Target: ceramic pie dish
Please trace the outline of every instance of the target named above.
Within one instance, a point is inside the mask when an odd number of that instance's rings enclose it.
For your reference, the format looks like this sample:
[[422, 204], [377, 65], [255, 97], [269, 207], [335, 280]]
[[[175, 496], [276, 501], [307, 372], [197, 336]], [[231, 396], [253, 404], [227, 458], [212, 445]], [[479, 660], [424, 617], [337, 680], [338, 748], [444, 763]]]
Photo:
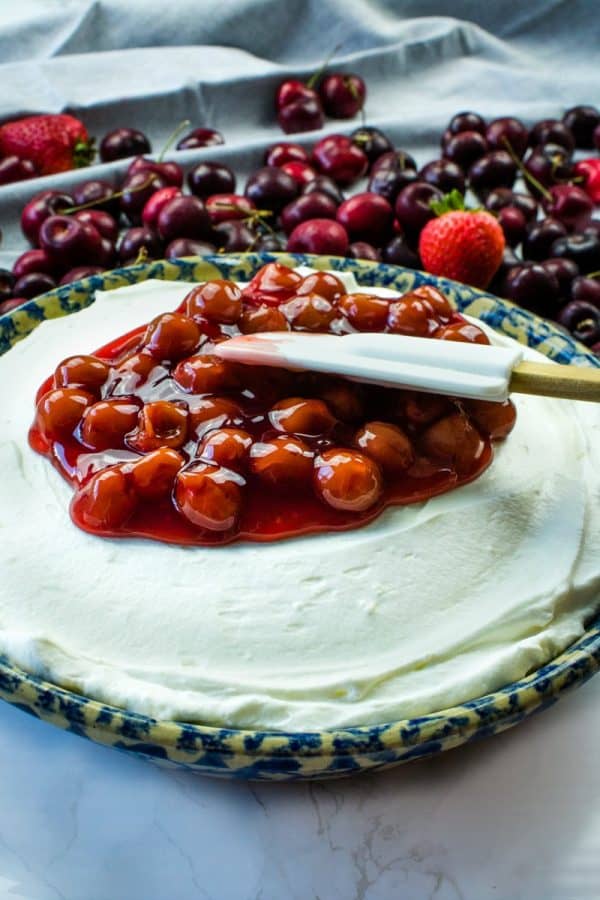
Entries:
[[[274, 732], [239, 730], [157, 720], [84, 697], [25, 673], [6, 658], [0, 657], [0, 697], [30, 713], [97, 742], [142, 755], [167, 764], [179, 765], [206, 774], [228, 777], [281, 780], [331, 777], [375, 767], [383, 767], [429, 755], [508, 728], [535, 711], [551, 704], [565, 691], [588, 679], [600, 666], [600, 621], [588, 623], [585, 634], [563, 654], [524, 678], [493, 693], [429, 715], [379, 725], [310, 732]], [[487, 324], [560, 362], [599, 366], [598, 360], [550, 325], [484, 292], [417, 272], [374, 263], [288, 255], [246, 254], [239, 256], [151, 263], [109, 273], [55, 290], [0, 319], [0, 354], [8, 349], [44, 319], [66, 315], [90, 304], [95, 289], [108, 290], [150, 279], [201, 281], [220, 277], [247, 282], [263, 264], [275, 259], [291, 266], [303, 264], [322, 269], [351, 271], [362, 286], [385, 286], [403, 293], [423, 283], [436, 284], [456, 305], [460, 311], [480, 318]]]

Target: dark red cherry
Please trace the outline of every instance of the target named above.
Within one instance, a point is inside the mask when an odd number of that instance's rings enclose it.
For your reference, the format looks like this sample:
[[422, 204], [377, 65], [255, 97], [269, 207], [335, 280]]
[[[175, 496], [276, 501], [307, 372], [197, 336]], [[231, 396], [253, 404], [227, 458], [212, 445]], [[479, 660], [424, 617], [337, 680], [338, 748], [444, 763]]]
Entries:
[[209, 146], [221, 145], [225, 143], [223, 136], [219, 131], [209, 128], [196, 128], [180, 139], [176, 146], [176, 150], [183, 150], [201, 148]]
[[477, 131], [484, 135], [486, 128], [486, 122], [479, 114], [471, 112], [459, 112], [453, 116], [448, 125], [448, 130], [453, 134], [465, 131]]
[[70, 195], [63, 192], [52, 190], [46, 190], [35, 195], [23, 208], [20, 222], [22, 231], [33, 247], [37, 246], [39, 229], [44, 221], [50, 216], [63, 214], [64, 210], [74, 206], [73, 199]]
[[467, 170], [475, 161], [479, 159], [487, 153], [489, 148], [484, 136], [479, 131], [464, 131], [456, 134], [450, 132], [446, 132], [442, 140], [442, 146], [443, 156], [460, 166], [462, 169]]
[[212, 232], [210, 218], [202, 201], [196, 197], [182, 195], [167, 202], [160, 211], [157, 220], [157, 229], [160, 236], [164, 241], [169, 242], [177, 238], [189, 238], [197, 240], [210, 240]]
[[227, 194], [235, 192], [236, 180], [234, 173], [229, 167], [221, 163], [208, 161], [200, 163], [190, 170], [187, 176], [187, 182], [191, 193], [202, 199], [215, 194]]
[[426, 223], [436, 215], [431, 207], [431, 202], [441, 200], [443, 196], [442, 192], [428, 182], [416, 181], [403, 189], [398, 195], [395, 205], [396, 216], [407, 235], [414, 237], [418, 235]]
[[30, 160], [22, 159], [14, 155], [6, 157], [0, 161], [0, 186], [37, 177], [39, 173], [35, 166]]
[[289, 235], [299, 224], [310, 219], [335, 219], [338, 207], [334, 200], [328, 195], [317, 192], [305, 194], [295, 199], [284, 208], [281, 214], [281, 224], [285, 233]]
[[371, 167], [384, 153], [393, 152], [393, 145], [387, 136], [380, 130], [374, 127], [368, 126], [361, 126], [350, 134], [351, 141], [362, 150], [368, 158]]
[[268, 166], [259, 169], [250, 176], [245, 187], [245, 195], [260, 209], [266, 209], [278, 215], [284, 207], [299, 195], [299, 186], [293, 178], [279, 168], [272, 166]]
[[383, 243], [385, 239], [390, 237], [394, 213], [393, 209], [386, 199], [373, 192], [363, 192], [355, 195], [344, 201], [337, 211], [337, 221], [341, 223], [351, 239], [371, 241], [377, 245]]
[[319, 86], [319, 95], [326, 114], [332, 118], [343, 119], [353, 118], [364, 106], [366, 94], [366, 86], [363, 79], [356, 75], [340, 73], [332, 73], [323, 78]]
[[121, 159], [151, 152], [151, 146], [147, 137], [140, 130], [129, 128], [118, 128], [104, 135], [100, 145], [99, 152], [101, 162], [110, 162]]
[[299, 144], [287, 142], [279, 142], [267, 148], [264, 157], [264, 165], [278, 167], [286, 163], [295, 161], [308, 163], [310, 158], [308, 152]]
[[564, 306], [558, 315], [558, 321], [571, 332], [576, 339], [589, 346], [596, 344], [600, 339], [600, 311], [594, 304], [581, 300], [575, 300]]
[[366, 156], [363, 151], [353, 144], [349, 137], [342, 135], [330, 135], [317, 142], [313, 150], [312, 160], [316, 167], [321, 173], [330, 176], [338, 185], [345, 186], [352, 184], [366, 173], [369, 164]]
[[290, 252], [345, 256], [348, 250], [349, 241], [347, 232], [339, 223], [328, 219], [313, 219], [302, 223], [295, 228], [288, 239], [287, 248]]
[[321, 104], [318, 98], [307, 97], [298, 99], [280, 108], [277, 115], [278, 122], [282, 130], [286, 133], [299, 133], [318, 130], [323, 126], [324, 116]]
[[527, 149], [529, 137], [529, 133], [527, 128], [522, 121], [516, 118], [508, 116], [496, 119], [489, 123], [485, 132], [485, 136], [488, 144], [491, 150], [506, 150], [511, 149], [517, 156], [522, 157]]
[[593, 106], [587, 105], [581, 105], [570, 108], [563, 116], [563, 121], [573, 134], [575, 141], [576, 147], [580, 149], [591, 149], [594, 145], [593, 137], [595, 128], [600, 124], [600, 110]]
[[448, 193], [454, 190], [458, 190], [462, 195], [465, 190], [465, 176], [460, 166], [448, 159], [439, 159], [430, 162], [423, 166], [418, 174], [419, 180], [427, 182], [435, 186], [444, 193]]

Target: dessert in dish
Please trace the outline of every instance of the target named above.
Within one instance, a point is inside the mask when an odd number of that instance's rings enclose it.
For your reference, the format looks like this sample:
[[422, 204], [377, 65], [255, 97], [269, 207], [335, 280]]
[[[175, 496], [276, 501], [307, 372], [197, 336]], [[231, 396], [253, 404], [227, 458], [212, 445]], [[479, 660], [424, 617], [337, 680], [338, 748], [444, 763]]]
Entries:
[[[100, 538], [75, 527], [67, 514], [73, 488], [26, 442], [32, 411], [28, 401], [62, 358], [92, 350], [178, 306], [190, 290], [190, 284], [150, 282], [99, 296], [90, 308], [64, 319], [47, 322], [0, 360], [0, 462], [6, 475], [0, 482], [0, 520], [3, 527], [2, 568], [7, 575], [0, 587], [0, 648], [19, 665], [102, 700], [160, 717], [232, 726], [298, 730], [381, 723], [440, 709], [507, 684], [556, 654], [582, 633], [584, 620], [596, 609], [599, 583], [598, 477], [589, 459], [599, 446], [597, 411], [587, 406], [585, 427], [574, 403], [519, 396], [517, 424], [507, 440], [496, 445], [494, 462], [472, 482], [424, 502], [389, 507], [363, 527], [259, 543], [239, 540], [224, 546], [180, 546], [132, 537]], [[368, 289], [386, 301], [394, 291]], [[357, 287], [346, 282], [346, 292], [357, 293]]]

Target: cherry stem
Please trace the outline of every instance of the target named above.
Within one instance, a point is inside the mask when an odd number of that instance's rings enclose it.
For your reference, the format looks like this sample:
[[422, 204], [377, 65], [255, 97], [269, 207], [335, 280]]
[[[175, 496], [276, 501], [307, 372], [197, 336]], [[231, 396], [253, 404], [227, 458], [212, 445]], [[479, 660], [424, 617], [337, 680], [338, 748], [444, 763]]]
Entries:
[[522, 175], [526, 181], [528, 181], [546, 200], [550, 201], [552, 197], [551, 193], [525, 168], [522, 161], [515, 152], [510, 142], [506, 136], [504, 136], [501, 141], [505, 146], [508, 153]]
[[586, 278], [592, 278], [592, 279], [600, 277], [600, 269], [596, 271], [592, 272], [585, 275]]
[[133, 193], [140, 191], [151, 185], [155, 178], [157, 173], [151, 172], [148, 177], [148, 179], [138, 186], [133, 188], [126, 188], [120, 191], [114, 193], [106, 197], [93, 200], [81, 205], [68, 207], [62, 210], [61, 214], [68, 215], [99, 205], [109, 202], [111, 200], [121, 198], [126, 192]]
[[191, 122], [190, 120], [183, 120], [171, 133], [168, 137], [157, 159], [158, 163], [162, 162], [166, 153], [180, 134], [190, 126]]
[[322, 63], [319, 69], [312, 74], [306, 84], [306, 85], [311, 90], [320, 79], [334, 55], [340, 50], [342, 44], [340, 43], [333, 48]]

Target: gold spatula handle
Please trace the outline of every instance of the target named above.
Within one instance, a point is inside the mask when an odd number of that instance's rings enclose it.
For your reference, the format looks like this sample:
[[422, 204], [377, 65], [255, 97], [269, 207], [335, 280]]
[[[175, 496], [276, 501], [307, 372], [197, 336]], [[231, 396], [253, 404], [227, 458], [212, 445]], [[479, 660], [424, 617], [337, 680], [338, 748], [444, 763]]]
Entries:
[[561, 365], [555, 365], [533, 362], [521, 362], [513, 369], [509, 386], [511, 392], [530, 394], [585, 401], [600, 402], [600, 369]]

